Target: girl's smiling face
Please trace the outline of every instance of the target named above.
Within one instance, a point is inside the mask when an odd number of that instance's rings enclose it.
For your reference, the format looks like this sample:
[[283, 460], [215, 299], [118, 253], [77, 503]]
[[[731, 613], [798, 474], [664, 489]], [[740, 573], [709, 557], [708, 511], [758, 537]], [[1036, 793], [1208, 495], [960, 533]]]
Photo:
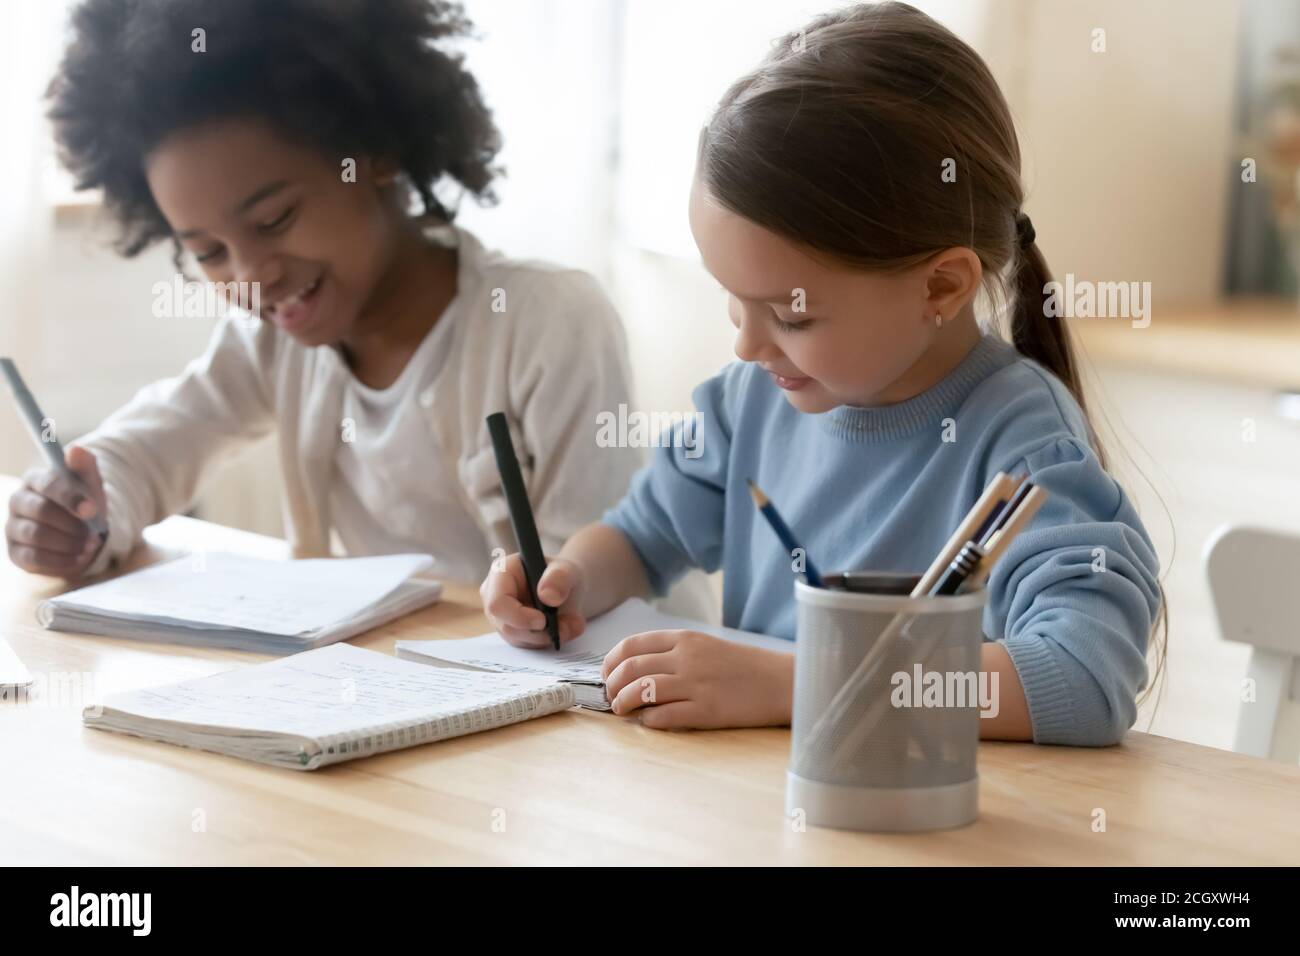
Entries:
[[[890, 274], [829, 265], [815, 258], [794, 243], [726, 209], [712, 197], [697, 177], [690, 196], [690, 225], [705, 266], [729, 294], [728, 312], [736, 328], [735, 353], [743, 361], [760, 364], [794, 407], [805, 413], [822, 413], [843, 404], [863, 406], [890, 404], [912, 397], [939, 380], [973, 345], [978, 332], [971, 306], [980, 278], [979, 259], [967, 248], [940, 252], [914, 267]], [[937, 313], [945, 317], [942, 326], [934, 320]]]
[[280, 137], [267, 123], [254, 119], [232, 119], [205, 123], [175, 132], [147, 154], [144, 170], [155, 201], [174, 233], [212, 282], [260, 282], [261, 314], [304, 345], [335, 344], [352, 334], [393, 258], [398, 232], [394, 208], [376, 186], [374, 164], [358, 158], [356, 182], [343, 182], [341, 161], [333, 164], [319, 152]]

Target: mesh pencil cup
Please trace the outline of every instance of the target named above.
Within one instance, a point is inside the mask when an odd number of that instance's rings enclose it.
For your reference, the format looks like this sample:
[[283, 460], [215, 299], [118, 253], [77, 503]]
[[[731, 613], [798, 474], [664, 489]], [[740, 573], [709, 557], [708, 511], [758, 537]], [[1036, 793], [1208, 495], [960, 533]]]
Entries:
[[791, 762], [787, 777], [787, 815], [802, 812], [808, 824], [868, 831], [915, 831], [957, 827], [973, 821], [978, 814], [977, 748], [979, 735], [981, 626], [986, 597], [983, 589], [951, 596], [911, 598], [917, 575], [826, 575], [827, 588], [816, 588], [796, 581], [797, 631]]

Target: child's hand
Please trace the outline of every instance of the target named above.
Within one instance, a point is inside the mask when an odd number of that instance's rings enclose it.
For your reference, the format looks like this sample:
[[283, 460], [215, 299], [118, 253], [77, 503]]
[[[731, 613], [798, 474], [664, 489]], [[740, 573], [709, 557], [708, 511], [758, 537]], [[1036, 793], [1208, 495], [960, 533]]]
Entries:
[[[519, 554], [515, 553], [495, 563], [479, 589], [485, 613], [491, 623], [508, 642], [518, 647], [541, 648], [552, 646], [546, 628], [545, 614], [531, 605], [524, 568]], [[582, 576], [579, 566], [565, 558], [548, 558], [548, 567], [539, 582], [539, 601], [559, 609], [558, 622], [562, 642], [573, 640], [585, 630], [585, 620], [577, 610], [582, 587]]]
[[657, 729], [713, 728], [784, 725], [790, 722], [793, 688], [793, 655], [746, 646], [691, 630], [663, 630], [640, 633], [624, 639], [606, 655], [603, 671], [608, 696], [616, 714], [627, 715], [639, 709], [642, 724]]
[[56, 468], [32, 469], [24, 475], [23, 484], [10, 498], [6, 534], [9, 557], [15, 565], [30, 572], [64, 578], [70, 582], [80, 578], [93, 561], [103, 543], [86, 521], [107, 511], [106, 497], [94, 456], [83, 447], [68, 447], [65, 460], [72, 476]]

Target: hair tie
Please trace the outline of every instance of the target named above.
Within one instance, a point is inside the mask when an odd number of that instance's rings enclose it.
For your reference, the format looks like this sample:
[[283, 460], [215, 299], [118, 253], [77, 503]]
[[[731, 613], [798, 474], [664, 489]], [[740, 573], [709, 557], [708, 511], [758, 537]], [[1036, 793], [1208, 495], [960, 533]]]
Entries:
[[1018, 212], [1015, 218], [1016, 233], [1018, 245], [1022, 250], [1034, 244], [1036, 237], [1036, 233], [1029, 216], [1022, 212]]

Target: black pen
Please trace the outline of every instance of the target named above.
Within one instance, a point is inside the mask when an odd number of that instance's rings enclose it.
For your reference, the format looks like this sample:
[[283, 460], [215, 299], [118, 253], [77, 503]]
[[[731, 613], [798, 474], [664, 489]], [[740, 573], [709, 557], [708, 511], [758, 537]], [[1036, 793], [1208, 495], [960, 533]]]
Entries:
[[991, 566], [1005, 550], [1010, 538], [1015, 536], [1038, 510], [1045, 495], [1032, 480], [1025, 479], [1007, 502], [996, 508], [954, 558], [936, 585], [929, 593], [934, 596], [957, 594], [968, 582], [987, 578]]
[[967, 543], [953, 559], [943, 576], [930, 592], [930, 596], [944, 596], [955, 595], [962, 586], [975, 572], [986, 556], [985, 550], [973, 540]]
[[545, 614], [546, 628], [555, 650], [561, 649], [556, 609], [542, 603], [537, 594], [538, 584], [547, 566], [530, 504], [504, 413], [498, 412], [489, 415], [486, 419], [528, 587], [530, 598], [534, 606]]
[[[985, 547], [992, 535], [1010, 514], [1008, 500], [998, 499], [985, 520], [953, 559], [929, 594], [935, 596], [955, 595], [968, 578], [973, 574], [986, 556]], [[1023, 497], [1018, 491], [1010, 503], [1012, 512]]]

